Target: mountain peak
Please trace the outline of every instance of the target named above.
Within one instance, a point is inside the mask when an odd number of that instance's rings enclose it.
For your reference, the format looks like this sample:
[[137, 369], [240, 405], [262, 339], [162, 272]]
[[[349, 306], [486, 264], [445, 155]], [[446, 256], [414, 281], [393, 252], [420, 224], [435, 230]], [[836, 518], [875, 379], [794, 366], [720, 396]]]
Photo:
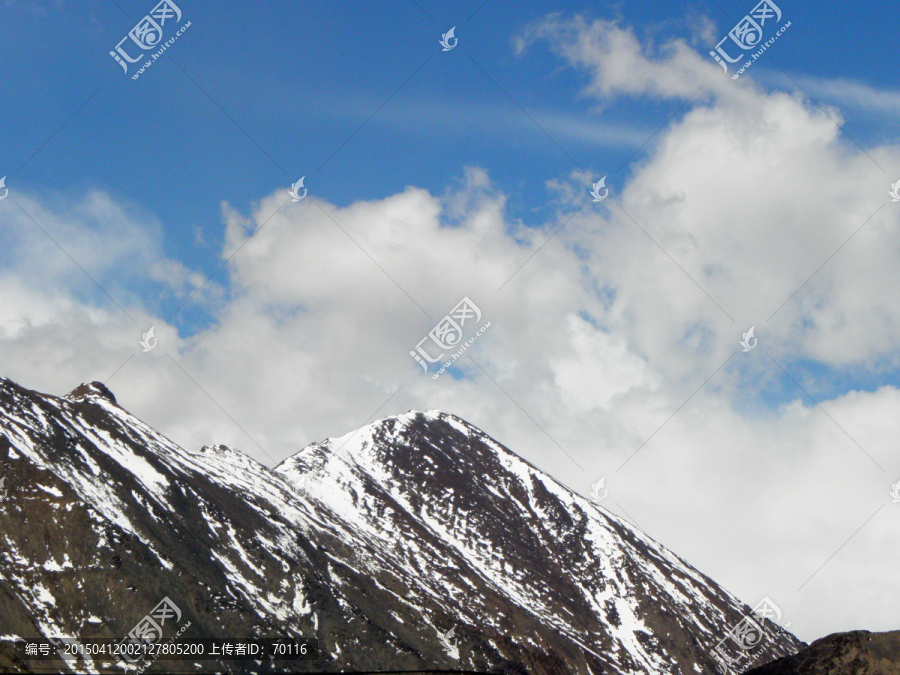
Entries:
[[102, 382], [94, 381], [79, 386], [66, 395], [65, 398], [75, 401], [86, 400], [99, 397], [107, 400], [115, 404], [118, 404], [114, 395]]
[[[647, 673], [714, 672], [712, 654], [693, 651], [698, 635], [715, 636], [739, 620], [746, 606], [682, 560], [619, 517], [581, 497], [470, 423], [444, 411], [432, 410], [386, 417], [345, 435], [312, 444], [272, 469], [315, 502], [332, 508], [365, 542], [361, 549], [379, 551], [375, 558], [408, 560], [425, 595], [442, 597], [445, 605], [454, 607], [459, 625], [480, 625], [485, 620], [475, 609], [475, 597], [490, 587], [508, 598], [519, 598], [527, 611], [514, 610], [504, 618], [526, 634], [540, 624], [552, 627], [586, 651], [570, 660], [587, 659], [590, 665], [562, 672], [642, 672]], [[773, 639], [761, 656], [771, 658], [795, 652], [799, 643], [779, 626], [769, 625]]]

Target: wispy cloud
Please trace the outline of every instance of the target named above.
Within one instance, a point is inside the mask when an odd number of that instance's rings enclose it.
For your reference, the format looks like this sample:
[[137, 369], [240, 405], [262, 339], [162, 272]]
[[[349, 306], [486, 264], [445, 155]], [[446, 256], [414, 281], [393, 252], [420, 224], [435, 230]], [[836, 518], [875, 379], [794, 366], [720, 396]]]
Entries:
[[[457, 138], [465, 140], [467, 135], [488, 135], [493, 142], [520, 143], [524, 135], [540, 136], [532, 121], [507, 106], [473, 102], [457, 102], [439, 99], [402, 100], [402, 104], [386, 107], [370, 123], [403, 131], [404, 135], [414, 134], [445, 137], [449, 130]], [[589, 109], [581, 113], [541, 108], [527, 110], [529, 115], [556, 139], [597, 147], [621, 148], [640, 146], [655, 131], [647, 124], [608, 121]], [[340, 101], [339, 105], [322, 101], [308, 110], [325, 119], [361, 120], [360, 111], [372, 109], [378, 106], [376, 99], [362, 96], [357, 92], [333, 98]]]
[[836, 105], [849, 110], [881, 115], [889, 115], [893, 118], [900, 113], [900, 91], [874, 87], [868, 84], [844, 78], [831, 79], [792, 74], [793, 80], [779, 71], [772, 71], [767, 74], [765, 81], [771, 85], [790, 90], [795, 89], [794, 80], [814, 99]]

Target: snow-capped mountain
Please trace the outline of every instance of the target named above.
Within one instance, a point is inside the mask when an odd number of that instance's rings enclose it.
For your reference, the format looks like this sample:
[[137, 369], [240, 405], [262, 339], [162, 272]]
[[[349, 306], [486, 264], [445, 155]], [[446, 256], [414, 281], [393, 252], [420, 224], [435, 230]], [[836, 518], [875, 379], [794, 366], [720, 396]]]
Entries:
[[[167, 670], [279, 671], [443, 669], [511, 673], [720, 673], [713, 655], [716, 646], [751, 609], [638, 529], [566, 488], [463, 420], [440, 411], [411, 412], [372, 423], [353, 433], [307, 446], [271, 470], [230, 447], [212, 446], [193, 452], [179, 447], [119, 407], [102, 383], [84, 384], [65, 397], [42, 395], [0, 378], [0, 472], [7, 494], [0, 502], [0, 639], [67, 637], [123, 637], [165, 597], [180, 609], [183, 639], [206, 637], [317, 637], [317, 661], [164, 663]], [[767, 636], [754, 651], [756, 665], [796, 652], [804, 644], [771, 622], [759, 618]], [[8, 642], [0, 645], [0, 670], [27, 672], [40, 666], [20, 659]], [[101, 661], [72, 664], [84, 672], [98, 672]]]

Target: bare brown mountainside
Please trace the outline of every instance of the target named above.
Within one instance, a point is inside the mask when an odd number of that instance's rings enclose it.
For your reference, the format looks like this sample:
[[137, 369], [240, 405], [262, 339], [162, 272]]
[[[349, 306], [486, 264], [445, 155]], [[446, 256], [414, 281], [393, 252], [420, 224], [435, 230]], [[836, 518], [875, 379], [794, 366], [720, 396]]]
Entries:
[[875, 633], [861, 630], [830, 635], [815, 641], [796, 655], [785, 657], [748, 671], [745, 675], [900, 675], [900, 631], [895, 631]]

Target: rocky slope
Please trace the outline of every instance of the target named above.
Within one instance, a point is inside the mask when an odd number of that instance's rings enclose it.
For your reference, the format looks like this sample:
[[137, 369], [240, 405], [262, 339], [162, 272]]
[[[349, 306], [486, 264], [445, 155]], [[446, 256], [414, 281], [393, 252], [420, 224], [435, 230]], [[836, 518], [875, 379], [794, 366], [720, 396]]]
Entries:
[[[213, 446], [194, 452], [182, 449], [123, 410], [103, 384], [83, 385], [65, 397], [42, 395], [0, 378], [0, 471], [7, 491], [0, 503], [0, 640], [60, 636], [121, 638], [166, 596], [180, 608], [183, 637], [317, 637], [318, 661], [155, 663], [151, 669], [240, 672], [449, 669], [488, 672], [569, 673], [717, 673], [713, 648], [751, 609], [668, 550], [616, 516], [580, 497], [466, 422], [444, 412], [409, 413], [381, 420], [343, 437], [310, 445], [271, 470], [230, 447]], [[757, 648], [758, 664], [795, 652], [804, 645], [770, 621], [763, 620], [767, 638]], [[21, 661], [8, 643], [0, 645], [0, 670], [35, 672], [51, 664]], [[102, 670], [103, 662], [81, 661], [66, 666], [86, 673]]]
[[817, 640], [796, 655], [785, 657], [748, 671], [748, 675], [900, 675], [900, 631], [873, 633], [866, 631], [854, 631], [835, 634]]

